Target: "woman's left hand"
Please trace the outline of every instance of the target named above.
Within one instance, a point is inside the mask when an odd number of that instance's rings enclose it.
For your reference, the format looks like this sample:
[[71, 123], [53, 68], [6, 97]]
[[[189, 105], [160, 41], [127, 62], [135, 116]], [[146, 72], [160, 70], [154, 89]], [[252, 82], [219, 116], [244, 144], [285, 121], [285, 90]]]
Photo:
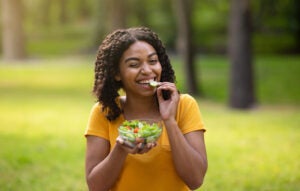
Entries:
[[156, 142], [144, 144], [142, 143], [138, 143], [140, 144], [135, 145], [132, 143], [123, 139], [121, 136], [118, 136], [116, 140], [117, 144], [119, 144], [127, 153], [134, 154], [143, 154], [148, 152], [158, 144]]
[[[157, 95], [159, 104], [159, 108], [162, 119], [163, 120], [175, 120], [177, 110], [177, 106], [179, 101], [179, 94], [177, 89], [174, 83], [166, 82], [162, 82], [160, 86], [157, 89]], [[163, 93], [162, 95], [163, 90], [171, 92], [170, 93], [170, 98], [166, 100], [163, 97]]]

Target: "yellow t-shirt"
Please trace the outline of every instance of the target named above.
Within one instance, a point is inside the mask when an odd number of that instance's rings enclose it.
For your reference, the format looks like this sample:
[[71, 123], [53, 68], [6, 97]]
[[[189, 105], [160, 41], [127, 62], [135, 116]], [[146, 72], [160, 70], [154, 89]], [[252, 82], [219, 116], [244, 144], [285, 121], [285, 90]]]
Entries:
[[[162, 135], [158, 140], [158, 145], [147, 153], [142, 155], [136, 154], [129, 154], [126, 160], [119, 178], [111, 191], [165, 191], [169, 190], [176, 191], [188, 191], [189, 189], [176, 173], [172, 158], [171, 151], [166, 129], [163, 127]], [[116, 139], [118, 135], [118, 131], [117, 129], [124, 120], [124, 116], [122, 115], [112, 122], [108, 121], [105, 117], [105, 113], [102, 112], [100, 103], [96, 103], [92, 109], [85, 134], [86, 135], [91, 135], [101, 137], [109, 141], [112, 149], [116, 143]], [[187, 94], [181, 94], [177, 112], [176, 120], [180, 129], [183, 134], [198, 130], [203, 130], [205, 131], [199, 108], [194, 98]]]

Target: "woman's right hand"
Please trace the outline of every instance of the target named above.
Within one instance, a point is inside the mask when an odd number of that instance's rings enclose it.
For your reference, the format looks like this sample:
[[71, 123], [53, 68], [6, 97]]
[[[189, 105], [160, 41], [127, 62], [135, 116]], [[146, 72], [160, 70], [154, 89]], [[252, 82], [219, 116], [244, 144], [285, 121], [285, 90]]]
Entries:
[[[179, 102], [180, 96], [177, 89], [176, 85], [174, 83], [166, 82], [162, 82], [162, 83], [157, 89], [157, 95], [159, 104], [159, 108], [161, 116], [164, 121], [164, 122], [169, 121], [175, 121], [177, 111], [177, 107]], [[170, 93], [170, 98], [166, 100], [163, 97], [163, 91], [169, 91]]]

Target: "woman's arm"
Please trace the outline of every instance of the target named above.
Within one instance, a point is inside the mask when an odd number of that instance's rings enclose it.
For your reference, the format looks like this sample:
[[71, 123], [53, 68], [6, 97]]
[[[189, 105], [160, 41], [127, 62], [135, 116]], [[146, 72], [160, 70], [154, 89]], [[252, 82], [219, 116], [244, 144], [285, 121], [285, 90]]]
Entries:
[[156, 146], [156, 143], [146, 144], [148, 145], [142, 148], [142, 143], [138, 144], [133, 148], [129, 148], [125, 143], [120, 137], [117, 138], [116, 143], [112, 151], [110, 153], [110, 145], [109, 141], [99, 137], [93, 136], [87, 136], [86, 162], [86, 178], [88, 186], [90, 191], [106, 191], [110, 189], [116, 182], [120, 174], [122, 169], [128, 153], [135, 154], [143, 154], [149, 152], [152, 148]]
[[175, 166], [177, 172], [184, 182], [188, 185], [190, 189], [195, 189], [201, 186], [207, 169], [207, 159], [203, 131], [194, 131], [183, 135], [179, 129], [177, 125], [176, 121], [172, 123], [168, 122], [169, 123], [165, 124], [167, 129], [172, 152], [172, 156]]
[[117, 144], [110, 153], [110, 145], [108, 141], [102, 138], [94, 136], [87, 136], [86, 160], [86, 178], [88, 186], [90, 191], [106, 191], [110, 189], [114, 184], [119, 176], [123, 166], [125, 160], [127, 156], [127, 152], [123, 149], [121, 145]]
[[[181, 178], [191, 189], [195, 189], [199, 187], [202, 183], [207, 169], [207, 159], [203, 131], [194, 131], [183, 135], [176, 121], [176, 116], [179, 99], [179, 95], [174, 83], [163, 82], [161, 86], [157, 89], [157, 93], [160, 109], [160, 113], [166, 127], [171, 148], [172, 152], [172, 156], [176, 170], [178, 174]], [[172, 94], [168, 100], [163, 99], [162, 92], [164, 90], [168, 91]]]

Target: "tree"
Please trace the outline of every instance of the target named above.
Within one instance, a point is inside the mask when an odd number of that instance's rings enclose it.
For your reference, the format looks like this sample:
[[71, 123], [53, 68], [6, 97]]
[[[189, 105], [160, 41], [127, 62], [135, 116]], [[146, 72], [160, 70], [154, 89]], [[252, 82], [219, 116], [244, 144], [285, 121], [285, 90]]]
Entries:
[[67, 0], [60, 0], [59, 3], [60, 4], [60, 8], [59, 19], [61, 24], [66, 24], [68, 20], [68, 15], [67, 11], [68, 13], [67, 4], [68, 4]]
[[194, 95], [198, 95], [201, 93], [200, 92], [197, 87], [197, 82], [195, 66], [195, 57], [193, 43], [193, 37], [192, 26], [191, 21], [192, 7], [193, 0], [175, 0], [175, 6], [177, 19], [177, 48], [180, 55], [182, 56], [184, 64], [185, 64], [186, 82], [187, 91], [192, 94]]
[[231, 0], [231, 5], [229, 27], [229, 55], [231, 64], [230, 83], [229, 103], [230, 107], [237, 108], [248, 108], [252, 106], [255, 102], [253, 78], [252, 59], [251, 34], [251, 22], [250, 7], [249, 0]]
[[295, 52], [300, 53], [300, 2], [299, 0], [295, 0], [293, 1], [294, 9], [293, 17], [295, 20], [295, 33], [294, 31], [295, 35], [296, 43]]
[[126, 26], [127, 11], [126, 7], [127, 3], [126, 0], [121, 0], [123, 1], [117, 0], [107, 0], [109, 8], [108, 6], [109, 11], [108, 16], [109, 16], [108, 29], [110, 31], [120, 28], [125, 28]]
[[108, 33], [118, 28], [126, 28], [127, 10], [126, 8], [127, 2], [126, 0], [118, 1], [120, 0], [96, 0], [96, 5], [95, 24], [95, 28], [93, 38], [93, 43], [97, 43], [94, 45], [98, 46], [104, 36]]
[[3, 58], [6, 59], [12, 60], [13, 59], [23, 59], [26, 57], [25, 44], [25, 38], [23, 28], [23, 8], [22, 1], [20, 0], [1, 0], [2, 18], [2, 42]]
[[39, 2], [39, 6], [41, 11], [40, 21], [39, 22], [44, 26], [49, 26], [51, 22], [50, 15], [53, 2], [54, 1], [48, 0], [43, 0]]
[[85, 0], [79, 0], [78, 3], [77, 9], [78, 9], [79, 18], [82, 20], [87, 20], [90, 16], [90, 7], [87, 1]]

